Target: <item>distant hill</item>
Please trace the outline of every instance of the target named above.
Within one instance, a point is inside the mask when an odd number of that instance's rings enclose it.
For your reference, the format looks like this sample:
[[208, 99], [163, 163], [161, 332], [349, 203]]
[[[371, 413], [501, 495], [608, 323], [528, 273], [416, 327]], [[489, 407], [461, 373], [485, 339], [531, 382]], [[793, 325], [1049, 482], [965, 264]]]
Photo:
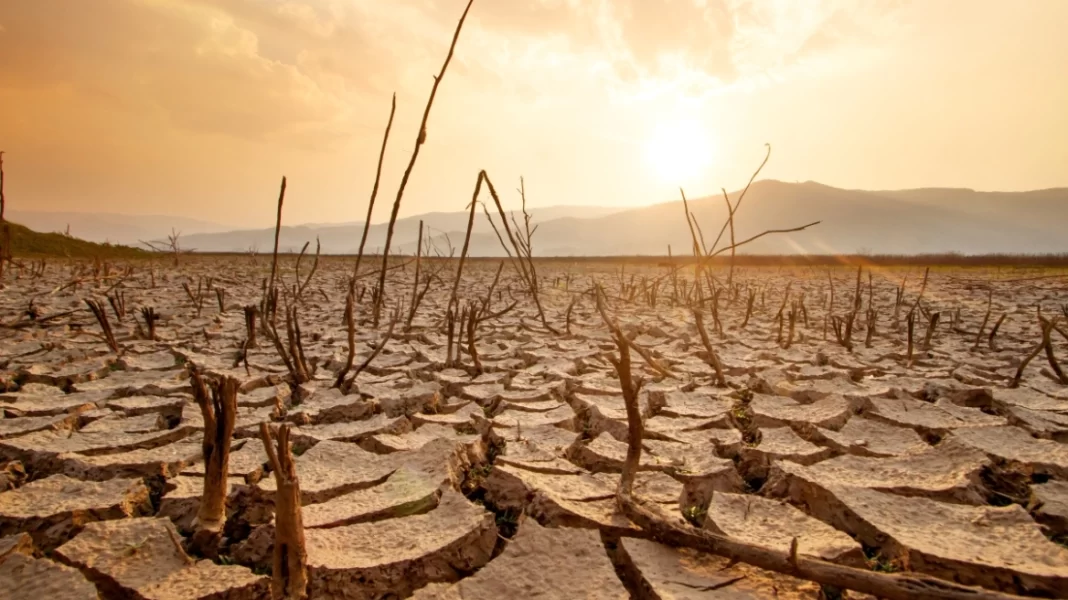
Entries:
[[[818, 219], [822, 224], [803, 232], [763, 238], [743, 250], [755, 254], [918, 254], [956, 252], [967, 254], [1009, 253], [1017, 254], [1068, 252], [1068, 238], [1064, 234], [1068, 216], [1068, 188], [1021, 192], [981, 192], [965, 189], [925, 189], [890, 191], [845, 190], [813, 182], [795, 183], [766, 180], [753, 183], [736, 217], [736, 236], [739, 241], [768, 229], [790, 228]], [[533, 239], [536, 256], [666, 255], [669, 244], [675, 254], [689, 254], [690, 240], [681, 200], [638, 208], [589, 214], [577, 207], [557, 207], [530, 211], [539, 227]], [[429, 213], [396, 221], [393, 251], [410, 254], [415, 250], [419, 220], [423, 220], [437, 247], [446, 254], [446, 236], [459, 253], [468, 216], [465, 212]], [[280, 250], [297, 252], [305, 242], [320, 238], [324, 253], [355, 253], [363, 227], [357, 224], [282, 227]], [[183, 246], [203, 251], [270, 251], [273, 244], [273, 228], [183, 235]], [[689, 204], [710, 245], [726, 217], [726, 207], [721, 196], [692, 199]], [[481, 211], [477, 214], [469, 252], [474, 256], [503, 256], [503, 250]], [[366, 250], [372, 253], [384, 246], [386, 224], [374, 224], [370, 230]], [[734, 202], [739, 191], [729, 195]]]
[[186, 235], [198, 233], [212, 233], [225, 231], [233, 227], [191, 218], [157, 215], [129, 215], [114, 213], [54, 212], [9, 209], [7, 217], [30, 228], [35, 231], [65, 233], [69, 225], [71, 235], [87, 241], [135, 246], [142, 240], [164, 239], [173, 229]]
[[152, 256], [148, 251], [128, 246], [95, 243], [56, 233], [42, 233], [34, 231], [22, 225], [6, 221], [1, 227], [7, 227], [10, 232], [12, 255], [17, 258], [60, 257], [83, 258], [138, 258]]

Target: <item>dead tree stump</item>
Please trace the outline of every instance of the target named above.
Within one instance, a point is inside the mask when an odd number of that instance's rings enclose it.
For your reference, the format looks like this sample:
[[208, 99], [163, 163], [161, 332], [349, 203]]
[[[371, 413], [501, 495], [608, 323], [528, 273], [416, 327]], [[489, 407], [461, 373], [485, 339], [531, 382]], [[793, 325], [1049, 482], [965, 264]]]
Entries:
[[191, 549], [198, 554], [210, 557], [216, 557], [226, 515], [226, 499], [228, 491], [228, 465], [231, 440], [235, 424], [239, 383], [233, 376], [206, 382], [199, 369], [194, 366], [191, 370], [190, 377], [194, 398], [201, 410], [204, 422], [204, 436], [202, 445], [205, 464], [203, 491], [195, 525], [195, 531], [190, 541]]
[[275, 539], [273, 555], [272, 586], [272, 597], [276, 600], [305, 600], [307, 596], [308, 572], [299, 483], [289, 442], [289, 424], [282, 424], [277, 431], [277, 451], [272, 441], [272, 434], [268, 423], [261, 423], [260, 428], [261, 437], [277, 484], [275, 503]]

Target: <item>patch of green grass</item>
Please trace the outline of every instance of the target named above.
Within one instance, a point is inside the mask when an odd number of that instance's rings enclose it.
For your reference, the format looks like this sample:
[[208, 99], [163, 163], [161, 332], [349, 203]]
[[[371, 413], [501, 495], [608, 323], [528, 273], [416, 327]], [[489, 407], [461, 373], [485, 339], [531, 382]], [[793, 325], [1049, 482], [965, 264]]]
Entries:
[[903, 570], [899, 560], [885, 556], [879, 551], [865, 547], [866, 563], [869, 569], [876, 572], [885, 573], [895, 573]]
[[513, 537], [518, 529], [521, 511], [512, 509], [508, 509], [496, 513], [495, 520], [498, 531], [503, 537], [508, 538]]
[[702, 528], [707, 517], [707, 509], [703, 509], [698, 506], [688, 506], [683, 512], [684, 517], [693, 527]]

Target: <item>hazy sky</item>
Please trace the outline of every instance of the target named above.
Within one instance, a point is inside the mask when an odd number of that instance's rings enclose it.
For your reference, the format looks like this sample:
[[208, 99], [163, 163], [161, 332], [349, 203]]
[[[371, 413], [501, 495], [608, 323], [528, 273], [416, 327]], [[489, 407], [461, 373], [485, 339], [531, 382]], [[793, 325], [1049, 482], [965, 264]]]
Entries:
[[[402, 207], [402, 215], [463, 209], [483, 167], [511, 203], [520, 174], [526, 177], [529, 204], [639, 205], [676, 198], [680, 183], [692, 197], [742, 186], [770, 142], [774, 150], [764, 177], [870, 189], [940, 186], [1016, 190], [1068, 186], [1068, 0], [476, 0], [430, 118], [428, 135]], [[289, 176], [286, 217], [289, 223], [360, 220], [365, 210], [392, 91], [399, 101], [375, 220], [386, 219], [432, 83], [466, 0], [0, 0], [0, 149], [6, 150], [7, 192], [10, 208], [176, 214], [244, 225], [271, 223], [280, 176]]]

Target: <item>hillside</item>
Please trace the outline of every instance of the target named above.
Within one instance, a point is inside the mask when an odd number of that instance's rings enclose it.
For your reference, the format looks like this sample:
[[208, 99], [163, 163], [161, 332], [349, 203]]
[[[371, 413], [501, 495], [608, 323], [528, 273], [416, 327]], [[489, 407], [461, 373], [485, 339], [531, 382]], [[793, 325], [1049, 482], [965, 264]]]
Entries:
[[43, 257], [100, 258], [138, 258], [152, 256], [147, 251], [127, 246], [94, 243], [57, 233], [39, 233], [17, 223], [6, 222], [1, 227], [7, 227], [11, 236], [11, 250], [14, 257], [38, 258]]
[[68, 227], [71, 235], [86, 241], [136, 246], [140, 240], [150, 240], [162, 238], [171, 233], [172, 228], [185, 234], [222, 232], [233, 227], [203, 220], [163, 215], [129, 215], [114, 213], [98, 212], [44, 211], [9, 209], [8, 218], [35, 231], [65, 233]]
[[[793, 183], [767, 180], [754, 183], [737, 215], [737, 239], [743, 239], [768, 229], [787, 228], [818, 220], [821, 224], [805, 232], [765, 238], [744, 249], [751, 254], [851, 254], [861, 252], [904, 254], [959, 252], [966, 254], [1008, 253], [1013, 254], [1056, 253], [1068, 251], [1062, 223], [1068, 222], [1068, 188], [1023, 192], [981, 192], [964, 189], [925, 189], [890, 191], [845, 190], [813, 182]], [[669, 244], [675, 254], [687, 252], [690, 242], [681, 200], [589, 217], [560, 216], [560, 210], [545, 219], [536, 208], [530, 212], [539, 227], [534, 239], [535, 254], [542, 256], [617, 255], [665, 255]], [[414, 252], [420, 218], [442, 252], [446, 253], [446, 235], [457, 250], [462, 246], [467, 217], [463, 212], [425, 214], [396, 221], [394, 249], [405, 254]], [[362, 229], [360, 224], [282, 227], [280, 246], [282, 251], [298, 251], [305, 242], [320, 238], [325, 253], [355, 253]], [[274, 241], [272, 228], [183, 236], [183, 245], [202, 251], [245, 251], [253, 247], [268, 253]], [[722, 197], [696, 198], [689, 203], [709, 243], [715, 238], [727, 214]], [[499, 242], [482, 214], [478, 214], [470, 245], [472, 256], [502, 256]], [[375, 224], [370, 229], [366, 251], [374, 252], [385, 244], [386, 224]], [[729, 195], [734, 202], [739, 191]]]

